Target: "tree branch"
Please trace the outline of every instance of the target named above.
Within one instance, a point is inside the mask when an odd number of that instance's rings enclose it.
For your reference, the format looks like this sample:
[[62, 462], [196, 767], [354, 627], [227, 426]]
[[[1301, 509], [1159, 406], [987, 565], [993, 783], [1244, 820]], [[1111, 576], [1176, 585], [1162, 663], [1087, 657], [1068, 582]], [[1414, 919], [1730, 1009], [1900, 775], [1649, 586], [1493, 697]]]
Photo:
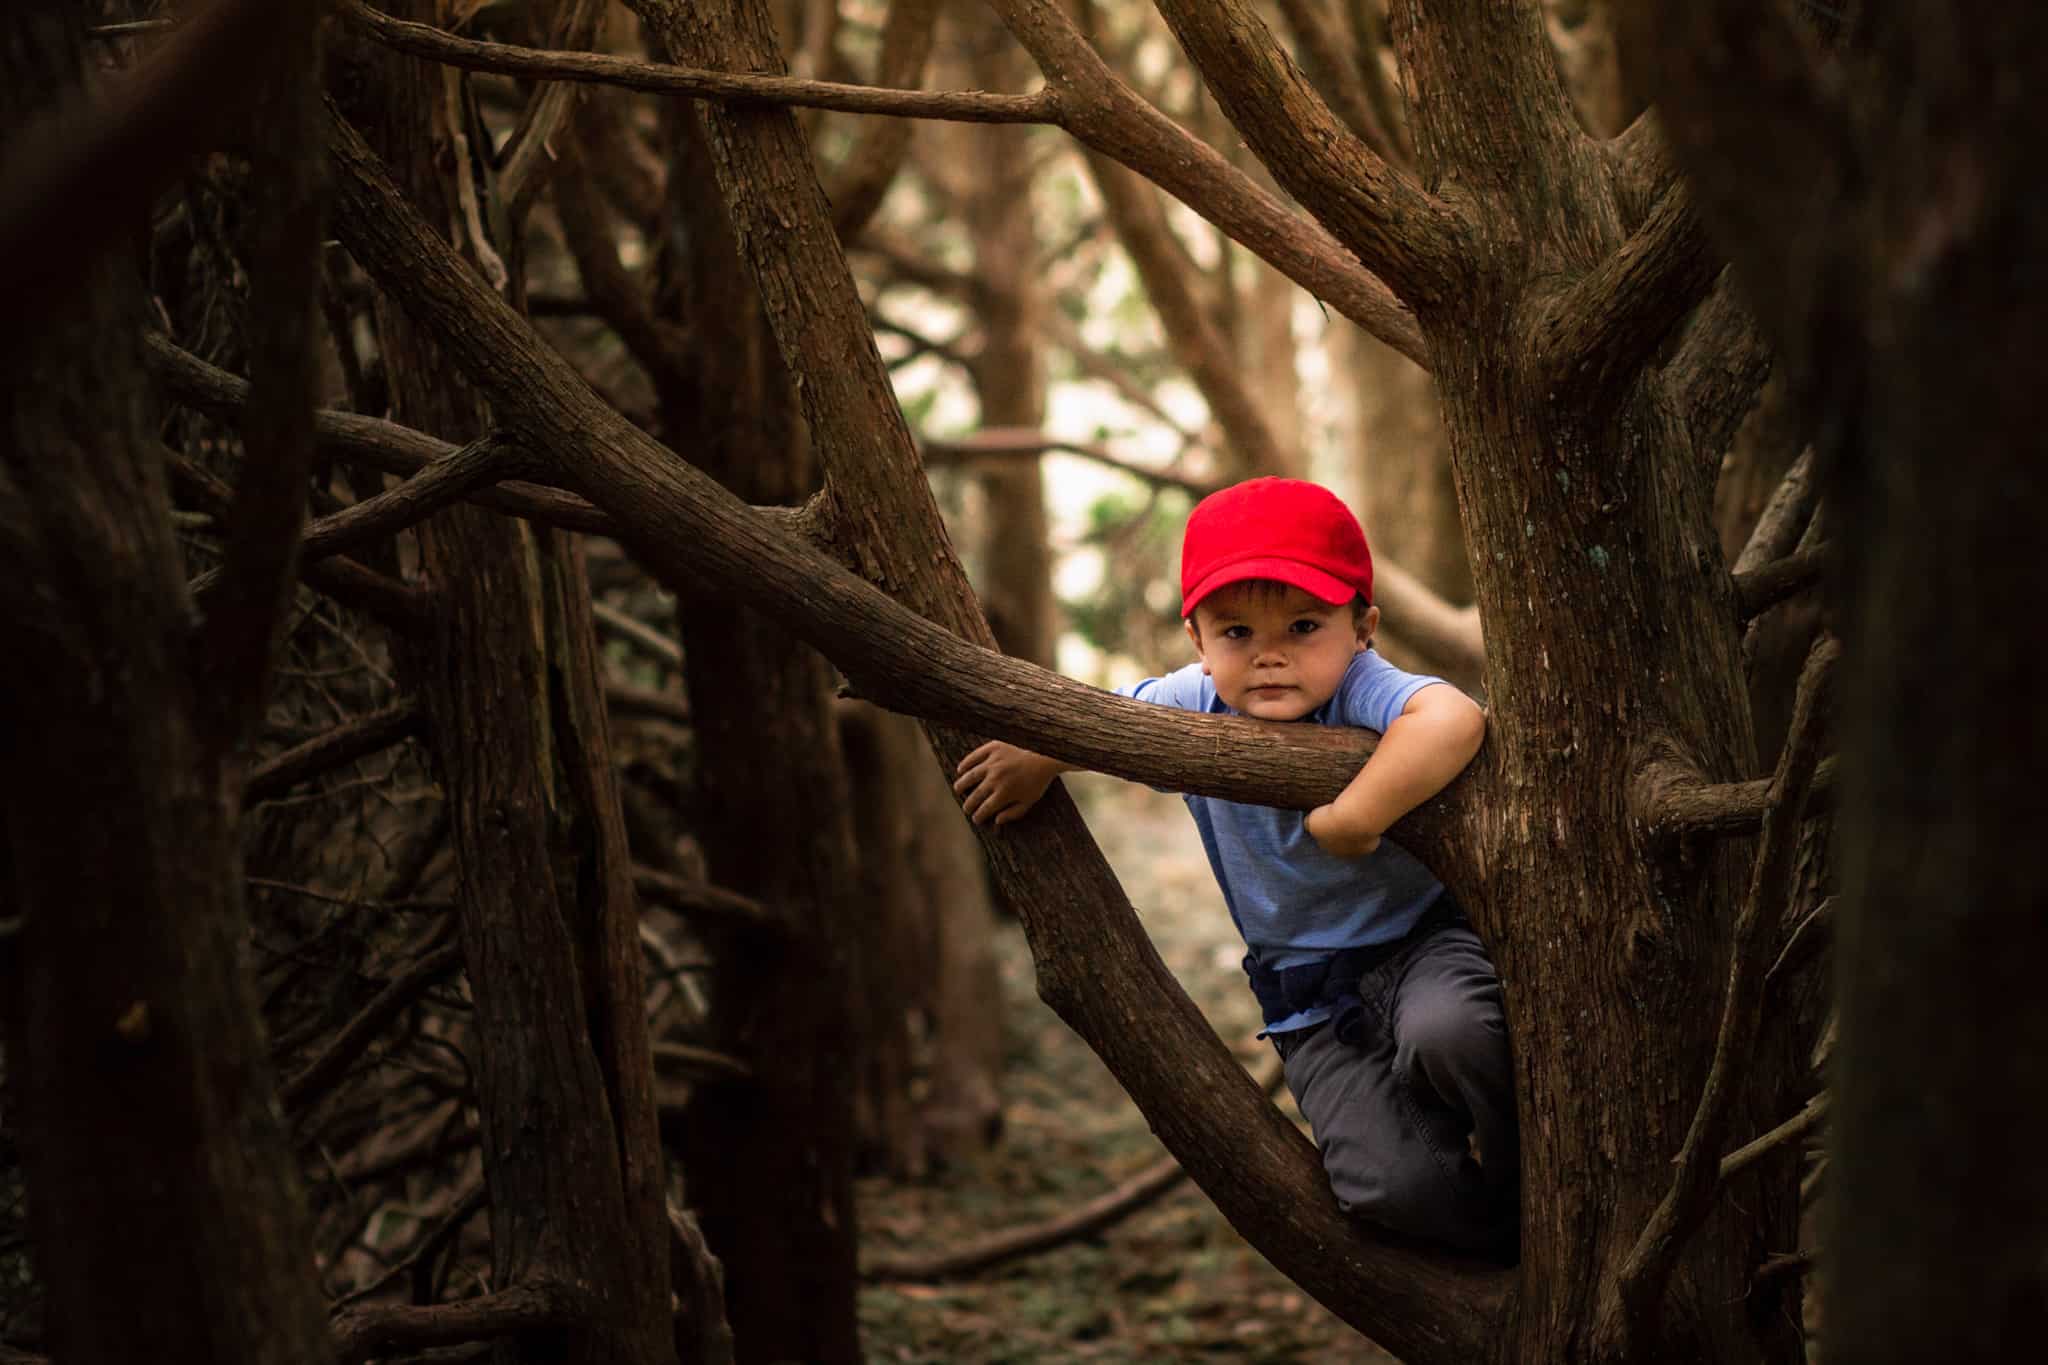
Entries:
[[1824, 544], [1800, 551], [1758, 568], [1733, 575], [1741, 618], [1750, 621], [1778, 604], [1819, 583], [1833, 557], [1832, 547]]
[[1770, 931], [1781, 922], [1791, 890], [1798, 826], [1815, 774], [1830, 704], [1833, 669], [1841, 651], [1835, 638], [1823, 635], [1814, 645], [1801, 678], [1790, 731], [1770, 786], [1761, 838], [1749, 887], [1733, 927], [1727, 990], [1713, 1060], [1669, 1188], [1610, 1285], [1603, 1289], [1593, 1337], [1604, 1359], [1629, 1354], [1629, 1344], [1652, 1341], [1665, 1287], [1681, 1248], [1709, 1213], [1718, 1183], [1719, 1150], [1734, 1096], [1733, 1072], [1747, 1056], [1758, 1028], [1764, 971], [1763, 946]]
[[593, 622], [615, 637], [627, 641], [653, 659], [671, 668], [681, 669], [683, 662], [682, 647], [675, 638], [651, 627], [617, 608], [601, 602], [593, 602]]
[[1526, 247], [1590, 267], [1620, 235], [1618, 214], [1609, 221], [1608, 172], [1598, 144], [1582, 132], [1538, 0], [1396, 0], [1389, 11], [1390, 32], [1407, 82], [1419, 171], [1425, 184], [1455, 183], [1487, 207], [1471, 211], [1510, 216]]
[[1124, 459], [1098, 443], [1064, 440], [1033, 428], [994, 427], [954, 440], [924, 438], [919, 443], [927, 464], [935, 466], [970, 461], [985, 457], [1034, 456], [1050, 452], [1069, 453], [1116, 470], [1155, 487], [1175, 488], [1198, 499], [1218, 490], [1221, 485], [1143, 466]]
[[1638, 372], [1685, 318], [1706, 298], [1720, 268], [1684, 186], [1672, 185], [1658, 201], [1649, 218], [1621, 248], [1546, 303], [1534, 323], [1532, 346], [1545, 389], [1587, 398], [1610, 394], [1618, 401], [1625, 378]]
[[867, 86], [781, 76], [721, 72], [583, 52], [548, 51], [464, 38], [435, 27], [395, 18], [355, 0], [338, 0], [337, 13], [382, 44], [402, 53], [464, 69], [540, 79], [604, 84], [660, 94], [787, 105], [899, 117], [994, 123], [1056, 123], [1056, 100], [1048, 90], [1026, 95], [879, 89]]
[[416, 734], [422, 718], [416, 705], [410, 701], [402, 701], [382, 710], [364, 715], [284, 751], [251, 770], [242, 794], [246, 806], [284, 793], [298, 783], [388, 747]]
[[1693, 312], [1665, 370], [1667, 395], [1684, 421], [1703, 478], [1717, 477], [1723, 456], [1770, 374], [1772, 353], [1728, 271], [1724, 270], [1705, 302]]
[[333, 1087], [385, 1029], [424, 994], [430, 986], [462, 963], [460, 945], [448, 944], [431, 950], [376, 994], [335, 1036], [319, 1055], [279, 1087], [280, 1102], [286, 1110], [301, 1109], [313, 1103]]
[[1719, 1179], [1726, 1181], [1777, 1147], [1801, 1137], [1818, 1125], [1828, 1112], [1829, 1100], [1826, 1091], [1814, 1097], [1797, 1115], [1722, 1158], [1718, 1170]]
[[[337, 458], [361, 462], [383, 472], [412, 477], [464, 449], [403, 424], [325, 408], [314, 413], [315, 448]], [[145, 360], [152, 373], [178, 401], [216, 418], [231, 419], [248, 401], [249, 383], [198, 359], [159, 334], [145, 333]], [[558, 487], [519, 482], [477, 486], [467, 494], [468, 501], [558, 529], [617, 538], [620, 534], [613, 519], [585, 499]], [[809, 508], [764, 507], [755, 510], [765, 521], [789, 534], [814, 538], [815, 511]], [[318, 586], [319, 565], [309, 565], [302, 575]], [[535, 461], [531, 468], [547, 468], [546, 461]], [[499, 451], [499, 459], [510, 458], [506, 450]]]
[[706, 882], [685, 880], [644, 865], [633, 867], [634, 886], [640, 894], [688, 918], [705, 919], [780, 936], [789, 933], [787, 924], [782, 917], [760, 902]]
[[1158, 0], [1157, 6], [1229, 118], [1277, 180], [1402, 299], [1417, 307], [1450, 297], [1467, 277], [1468, 226], [1458, 212], [1386, 163], [1333, 115], [1250, 5], [1241, 0]]
[[1379, 117], [1359, 65], [1353, 61], [1338, 25], [1324, 0], [1279, 0], [1279, 8], [1294, 36], [1315, 86], [1337, 115], [1381, 160], [1394, 165], [1400, 158], [1395, 143]]
[[748, 1063], [729, 1054], [703, 1047], [671, 1042], [654, 1042], [652, 1046], [652, 1054], [657, 1064], [666, 1064], [673, 1069], [687, 1073], [694, 1080], [728, 1084], [751, 1082], [754, 1078], [754, 1070]]
[[1793, 552], [1812, 514], [1817, 497], [1813, 449], [1809, 444], [1790, 466], [1766, 504], [1731, 570], [1738, 577], [1781, 559]]
[[[439, 339], [447, 354], [491, 399], [498, 418], [613, 514], [635, 555], [667, 583], [716, 588], [775, 617], [839, 664], [856, 686], [896, 707], [1160, 785], [1308, 809], [1341, 791], [1372, 744], [1366, 733], [1190, 715], [1108, 696], [964, 640], [791, 538], [619, 416], [418, 220], [353, 131], [337, 121], [332, 140], [343, 209], [335, 220], [357, 261]], [[1079, 823], [1062, 792], [987, 844], [1063, 948], [1041, 971], [1041, 991], [1098, 1050], [1225, 1213], [1257, 1235], [1261, 1250], [1324, 1302], [1340, 1305], [1378, 1340], [1418, 1361], [1469, 1357], [1486, 1338], [1505, 1300], [1506, 1277], [1457, 1259], [1368, 1236], [1338, 1211], [1312, 1147], [1252, 1086], [1159, 960], [1090, 843], [1067, 832]], [[888, 400], [879, 358], [841, 348], [844, 334], [866, 325], [850, 280], [834, 291], [833, 354], [857, 359], [861, 373], [832, 376], [805, 357], [805, 411], [838, 462], [918, 469], [906, 432], [868, 407]], [[1393, 832], [1455, 889], [1482, 885], [1471, 840], [1452, 837], [1452, 820], [1499, 777], [1485, 753], [1463, 779]], [[801, 227], [746, 239], [754, 250], [781, 254], [819, 239], [837, 251], [821, 204], [777, 198], [773, 210]], [[808, 315], [786, 268], [771, 280], [787, 328]], [[1143, 1001], [1153, 1025], [1137, 1037], [1121, 1022], [1132, 1000]], [[888, 551], [890, 535], [863, 522], [862, 557]], [[1168, 1088], [1152, 1066], [1164, 1048], [1182, 1068]], [[908, 592], [914, 572], [890, 560], [891, 586]], [[702, 22], [702, 6], [661, 12], [663, 20]], [[1231, 1162], [1188, 1160], [1195, 1152], [1228, 1150]], [[947, 752], [964, 751], [965, 735], [946, 735]], [[855, 384], [842, 414], [828, 407]]]
[[[865, 126], [839, 166], [827, 194], [833, 206], [833, 227], [843, 245], [858, 240], [897, 173], [910, 144], [911, 124], [894, 119]], [[878, 86], [904, 88], [919, 83], [934, 45], [939, 0], [891, 0], [882, 30], [875, 75]]]
[[[1674, 757], [1663, 757], [1640, 766], [1631, 784], [1630, 811], [1655, 837], [1732, 836], [1752, 833], [1761, 827], [1770, 808], [1772, 778], [1718, 784], [1703, 782], [1696, 768]], [[1836, 795], [1837, 760], [1831, 755], [1817, 764], [1808, 798], [1810, 813]]]
[[691, 724], [691, 713], [686, 699], [677, 694], [613, 684], [605, 688], [605, 699], [614, 715], [642, 717], [663, 720], [682, 726]]
[[1320, 226], [1290, 211], [1207, 144], [1170, 119], [1109, 70], [1060, 6], [1050, 0], [989, 0], [1013, 34], [1033, 56], [1059, 100], [1059, 125], [1081, 142], [1148, 178], [1289, 278], [1425, 369], [1431, 362], [1410, 309], [1346, 247]]
[[[430, 593], [424, 589], [386, 577], [348, 558], [334, 556], [325, 561], [299, 565], [300, 578], [344, 605], [363, 611], [391, 630], [415, 633], [428, 622]], [[165, 450], [166, 462], [174, 479], [192, 498], [203, 503], [215, 517], [223, 516], [233, 500], [232, 490], [194, 462], [175, 451]]]
[[422, 1307], [360, 1306], [346, 1309], [331, 1320], [338, 1365], [358, 1365], [377, 1355], [499, 1338], [539, 1329], [569, 1327], [588, 1320], [599, 1308], [588, 1291], [557, 1281], [539, 1280], [459, 1302]]
[[1148, 181], [1096, 152], [1086, 159], [1116, 236], [1133, 262], [1171, 353], [1201, 394], [1243, 468], [1257, 474], [1293, 473], [1298, 460], [1292, 452], [1284, 452], [1244, 380], [1244, 371], [1187, 277], [1182, 250], [1173, 238], [1160, 203]]
[[[1169, 1154], [1080, 1206], [1039, 1222], [1007, 1228], [940, 1251], [876, 1257], [861, 1266], [862, 1279], [873, 1282], [927, 1282], [965, 1276], [1096, 1233], [1152, 1205], [1186, 1178], [1186, 1170]], [[1253, 1074], [1263, 1093], [1271, 1096], [1284, 1074], [1277, 1055], [1260, 1045], [1267, 1054]]]

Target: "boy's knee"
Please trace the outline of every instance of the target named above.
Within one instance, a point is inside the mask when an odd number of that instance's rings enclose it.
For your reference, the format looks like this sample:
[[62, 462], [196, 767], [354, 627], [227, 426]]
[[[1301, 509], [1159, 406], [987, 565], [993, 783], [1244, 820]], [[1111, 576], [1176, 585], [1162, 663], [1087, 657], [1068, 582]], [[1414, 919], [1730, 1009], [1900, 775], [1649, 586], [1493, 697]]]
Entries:
[[1324, 1150], [1324, 1165], [1341, 1210], [1398, 1232], [1422, 1236], [1440, 1236], [1455, 1199], [1455, 1190], [1428, 1150], [1419, 1144], [1403, 1142], [1373, 1152]]
[[1422, 1003], [1402, 1017], [1398, 1043], [1399, 1069], [1412, 1079], [1486, 1071], [1505, 1050], [1504, 1030], [1497, 1010], [1473, 1008], [1468, 1002], [1446, 998]]

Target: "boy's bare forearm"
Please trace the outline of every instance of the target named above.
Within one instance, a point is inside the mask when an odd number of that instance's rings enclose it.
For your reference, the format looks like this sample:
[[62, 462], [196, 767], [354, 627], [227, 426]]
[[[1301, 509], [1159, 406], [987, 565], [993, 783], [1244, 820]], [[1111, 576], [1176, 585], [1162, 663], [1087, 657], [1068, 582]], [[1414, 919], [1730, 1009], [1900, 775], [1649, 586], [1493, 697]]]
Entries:
[[1451, 700], [1403, 714], [1388, 728], [1369, 762], [1331, 804], [1335, 816], [1348, 828], [1375, 836], [1383, 833], [1402, 817], [1444, 789], [1473, 760], [1484, 737], [1484, 716], [1462, 693]]

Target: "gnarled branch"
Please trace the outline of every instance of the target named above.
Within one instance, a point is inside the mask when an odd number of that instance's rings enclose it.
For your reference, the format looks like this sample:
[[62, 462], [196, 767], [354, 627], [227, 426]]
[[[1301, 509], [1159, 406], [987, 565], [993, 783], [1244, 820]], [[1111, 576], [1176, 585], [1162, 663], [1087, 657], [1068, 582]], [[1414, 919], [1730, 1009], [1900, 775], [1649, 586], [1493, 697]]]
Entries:
[[1613, 254], [1550, 301], [1535, 321], [1533, 347], [1546, 390], [1589, 398], [1608, 395], [1618, 400], [1624, 378], [1637, 372], [1708, 293], [1720, 268], [1684, 186], [1675, 184], [1662, 195], [1647, 221]]

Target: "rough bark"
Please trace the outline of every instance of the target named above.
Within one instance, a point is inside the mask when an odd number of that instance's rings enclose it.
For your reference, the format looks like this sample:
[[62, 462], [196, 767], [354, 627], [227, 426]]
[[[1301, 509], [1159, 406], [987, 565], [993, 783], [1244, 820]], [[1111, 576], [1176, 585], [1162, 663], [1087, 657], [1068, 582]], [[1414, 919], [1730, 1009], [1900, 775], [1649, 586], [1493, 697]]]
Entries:
[[[1831, 509], [1853, 527], [1837, 593], [1846, 643], [1840, 898], [1835, 976], [1839, 1021], [1820, 1253], [1829, 1357], [1862, 1361], [1999, 1360], [2043, 1329], [2041, 1245], [2048, 1232], [2048, 1178], [2026, 1147], [2040, 1116], [2032, 1059], [2048, 1041], [2048, 1006], [2031, 978], [2048, 947], [2047, 884], [2032, 786], [2048, 744], [2036, 698], [2048, 671], [2038, 631], [2012, 628], [2003, 605], [2041, 597], [2038, 541], [2043, 275], [2029, 266], [2047, 248], [2033, 175], [2045, 148], [2040, 121], [1991, 96], [2048, 59], [2048, 24], [2036, 10], [1993, 25], [1976, 10], [1917, 4], [1874, 13], [1850, 50], [1825, 58], [1770, 7], [1724, 4], [1664, 15], [1637, 37], [1638, 77], [1667, 89], [1674, 146], [1819, 430], [1820, 478]], [[1740, 170], [1744, 147], [1781, 149], [1761, 180]]]
[[[315, 1280], [305, 1256], [310, 1233], [249, 974], [231, 745], [192, 666], [197, 638], [134, 330], [142, 303], [131, 261], [99, 264], [60, 316], [0, 343], [0, 622], [9, 642], [0, 673], [6, 932], [0, 939], [0, 997], [37, 1270], [44, 1284], [50, 1348], [64, 1361], [323, 1362], [329, 1349]], [[0, 125], [16, 136], [32, 110], [75, 97], [84, 39], [71, 5], [12, 6], [0, 30]], [[301, 33], [282, 69], [306, 72], [311, 30]]]
[[[750, 1086], [701, 1090], [688, 1112], [683, 1155], [690, 1200], [709, 1246], [727, 1268], [727, 1312], [740, 1362], [858, 1360], [853, 1169], [854, 1064], [862, 1045], [853, 1027], [860, 925], [873, 924], [877, 908], [847, 901], [856, 882], [848, 784], [832, 711], [833, 678], [826, 662], [781, 625], [725, 592], [694, 584], [677, 595], [701, 800], [699, 829], [712, 881], [775, 908], [792, 932], [774, 957], [733, 953], [714, 984], [722, 1031], [754, 1066]], [[796, 502], [813, 491], [817, 476], [794, 396], [718, 201], [701, 191], [710, 181], [709, 152], [696, 115], [678, 110], [670, 184], [687, 248], [676, 264], [690, 307], [692, 393], [679, 432], [701, 468], [750, 502]]]
[[[477, 1086], [495, 1283], [506, 1288], [561, 1282], [588, 1289], [587, 1312], [562, 1335], [518, 1334], [498, 1348], [504, 1360], [673, 1361], [669, 1319], [668, 1237], [640, 983], [636, 915], [604, 736], [580, 563], [534, 529], [470, 506], [443, 511], [418, 527], [420, 568], [434, 591], [431, 631], [404, 654], [427, 720], [433, 759], [447, 790], [458, 873], [457, 916], [478, 1031]], [[469, 175], [465, 161], [449, 155], [447, 72], [391, 58], [380, 127], [410, 192], [442, 224], [464, 222], [451, 176]], [[472, 439], [491, 424], [487, 402], [448, 371], [434, 342], [380, 295], [377, 335], [397, 417], [450, 440]], [[436, 0], [422, 0], [428, 17], [440, 17]]]

